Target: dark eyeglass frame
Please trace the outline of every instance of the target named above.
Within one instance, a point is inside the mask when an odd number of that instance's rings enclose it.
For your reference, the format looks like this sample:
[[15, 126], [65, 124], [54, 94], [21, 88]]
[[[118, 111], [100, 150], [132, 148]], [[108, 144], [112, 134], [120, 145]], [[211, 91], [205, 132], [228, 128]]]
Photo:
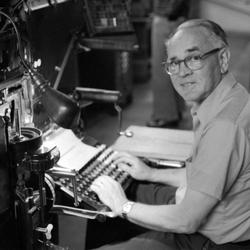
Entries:
[[[201, 69], [204, 65], [203, 66], [202, 61], [206, 59], [209, 56], [220, 51], [220, 50], [224, 48], [225, 47], [219, 47], [221, 48], [216, 48], [204, 53], [200, 55], [193, 55], [185, 57], [183, 60], [178, 60], [174, 62], [177, 65], [176, 66], [178, 65], [178, 67], [175, 73], [171, 72], [169, 69], [169, 67], [173, 62], [167, 62], [167, 61], [162, 63], [165, 71], [166, 71], [167, 74], [171, 75], [175, 75], [179, 74], [180, 70], [180, 64], [183, 62], [186, 67], [191, 70], [194, 71]], [[192, 57], [198, 58], [195, 60], [200, 60], [201, 63], [200, 63], [199, 67], [191, 68], [190, 67], [188, 64], [188, 63]]]

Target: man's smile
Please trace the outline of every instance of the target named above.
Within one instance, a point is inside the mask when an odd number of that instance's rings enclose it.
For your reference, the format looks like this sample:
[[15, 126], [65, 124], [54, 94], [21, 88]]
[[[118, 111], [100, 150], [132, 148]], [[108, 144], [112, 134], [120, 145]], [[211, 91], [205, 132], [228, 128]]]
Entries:
[[188, 81], [190, 82], [183, 82], [179, 84], [182, 88], [183, 89], [188, 89], [192, 87], [197, 83], [193, 81]]

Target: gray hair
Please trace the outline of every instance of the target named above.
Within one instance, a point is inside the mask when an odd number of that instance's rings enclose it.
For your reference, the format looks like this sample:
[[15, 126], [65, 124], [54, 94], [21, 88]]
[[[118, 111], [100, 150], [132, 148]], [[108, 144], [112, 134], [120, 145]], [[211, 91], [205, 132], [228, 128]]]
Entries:
[[168, 38], [168, 40], [172, 38], [179, 30], [187, 28], [199, 27], [203, 27], [204, 28], [212, 35], [226, 46], [228, 46], [227, 36], [224, 30], [216, 23], [210, 20], [202, 19], [191, 19], [193, 20], [189, 20], [181, 24], [172, 32]]

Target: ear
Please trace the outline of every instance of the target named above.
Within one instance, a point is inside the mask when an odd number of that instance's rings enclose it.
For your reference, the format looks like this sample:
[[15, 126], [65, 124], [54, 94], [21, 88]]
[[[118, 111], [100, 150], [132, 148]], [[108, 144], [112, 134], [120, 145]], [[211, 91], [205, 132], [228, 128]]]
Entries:
[[226, 47], [222, 49], [219, 53], [219, 60], [221, 73], [223, 74], [227, 72], [229, 67], [230, 55], [230, 51], [228, 47]]

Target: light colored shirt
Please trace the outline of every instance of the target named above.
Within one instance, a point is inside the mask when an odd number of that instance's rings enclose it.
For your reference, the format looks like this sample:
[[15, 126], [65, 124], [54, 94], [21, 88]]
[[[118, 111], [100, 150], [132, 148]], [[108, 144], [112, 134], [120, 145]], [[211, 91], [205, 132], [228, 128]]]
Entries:
[[192, 163], [187, 166], [187, 184], [188, 188], [204, 193], [218, 200], [217, 204], [213, 210], [208, 216], [198, 231], [218, 244], [241, 241], [250, 239], [250, 97], [246, 89], [236, 81], [231, 74], [227, 74], [216, 88], [198, 108], [196, 111], [192, 110], [193, 118], [195, 121], [195, 128], [194, 132], [195, 138]]

